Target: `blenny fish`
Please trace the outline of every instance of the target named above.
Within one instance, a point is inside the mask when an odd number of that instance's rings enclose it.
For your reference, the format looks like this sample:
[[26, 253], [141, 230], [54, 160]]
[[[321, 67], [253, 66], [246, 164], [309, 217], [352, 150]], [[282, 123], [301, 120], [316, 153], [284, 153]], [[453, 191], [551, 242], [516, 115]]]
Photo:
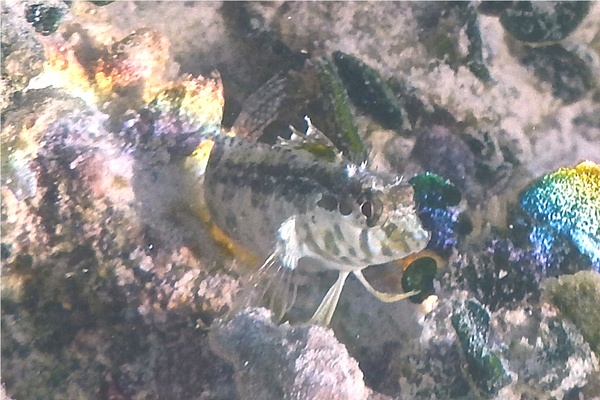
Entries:
[[[368, 291], [382, 301], [391, 302], [413, 296], [416, 292], [391, 294], [378, 291], [365, 279], [361, 271], [369, 265], [380, 264], [400, 259], [423, 250], [431, 237], [421, 224], [414, 206], [412, 187], [397, 176], [370, 170], [365, 163], [358, 165], [348, 161], [306, 117], [308, 127], [305, 133], [294, 130], [290, 140], [280, 139], [275, 145], [221, 132], [204, 134], [203, 140], [186, 162], [186, 168], [196, 182], [202, 180], [203, 189], [197, 192], [209, 213], [211, 221], [237, 244], [257, 255], [262, 263], [258, 271], [278, 271], [275, 279], [286, 280], [281, 273], [295, 270], [302, 259], [309, 259], [323, 268], [338, 271], [339, 275], [315, 312], [310, 322], [327, 325], [331, 320], [347, 277], [352, 273]], [[276, 313], [281, 318], [289, 305], [287, 300], [282, 300]], [[285, 289], [279, 295], [286, 297]]]

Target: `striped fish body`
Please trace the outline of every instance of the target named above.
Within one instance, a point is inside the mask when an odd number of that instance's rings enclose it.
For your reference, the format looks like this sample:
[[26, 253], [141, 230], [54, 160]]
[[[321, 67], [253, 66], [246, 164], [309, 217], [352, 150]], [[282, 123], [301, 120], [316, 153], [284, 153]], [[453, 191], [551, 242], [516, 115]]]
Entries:
[[315, 260], [324, 267], [341, 271], [357, 271], [369, 265], [391, 261], [421, 250], [426, 246], [429, 236], [422, 226], [413, 207], [413, 193], [411, 187], [398, 181], [397, 177], [371, 172], [339, 158], [328, 160], [302, 148], [284, 144], [270, 145], [222, 135], [214, 138], [204, 177], [204, 198], [213, 222], [235, 241], [264, 258], [274, 257], [276, 262], [289, 269], [295, 269], [299, 260], [306, 257]]

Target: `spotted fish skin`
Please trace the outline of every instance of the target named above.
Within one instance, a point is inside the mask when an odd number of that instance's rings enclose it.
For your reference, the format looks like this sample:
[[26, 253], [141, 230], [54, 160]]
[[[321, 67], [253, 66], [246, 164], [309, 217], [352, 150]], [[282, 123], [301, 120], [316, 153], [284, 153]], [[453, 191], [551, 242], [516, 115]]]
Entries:
[[277, 262], [289, 269], [294, 269], [301, 258], [310, 258], [318, 261], [323, 267], [343, 271], [356, 271], [371, 265], [391, 261], [421, 250], [427, 245], [429, 234], [421, 225], [414, 208], [412, 187], [399, 181], [397, 177], [373, 172], [363, 166], [359, 167], [339, 157], [334, 160], [326, 160], [304, 149], [283, 144], [272, 145], [248, 141], [241, 138], [221, 135], [213, 138], [214, 143], [206, 167], [204, 178], [204, 198], [213, 222], [238, 243], [263, 257], [274, 256]]

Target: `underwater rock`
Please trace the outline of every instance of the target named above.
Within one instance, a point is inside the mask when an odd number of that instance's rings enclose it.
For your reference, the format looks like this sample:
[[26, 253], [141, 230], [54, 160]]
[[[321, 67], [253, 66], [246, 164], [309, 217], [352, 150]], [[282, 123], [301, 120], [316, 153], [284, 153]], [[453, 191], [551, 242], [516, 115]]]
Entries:
[[544, 2], [522, 1], [520, 2], [514, 2], [509, 6], [503, 10], [500, 16], [500, 21], [503, 27], [512, 35], [519, 40], [526, 42], [533, 42], [535, 43], [557, 41], [565, 38], [574, 31], [588, 14], [590, 7], [590, 3], [586, 1], [560, 1]]
[[588, 257], [591, 265], [596, 271], [600, 271], [600, 166], [590, 161], [586, 161], [573, 168], [562, 168], [555, 172], [544, 176], [531, 183], [520, 195], [520, 204], [525, 213], [532, 219], [529, 237], [539, 255], [541, 260], [551, 256], [554, 251], [554, 247], [559, 247], [565, 238], [577, 247], [580, 253]]
[[413, 290], [418, 290], [419, 293], [409, 298], [413, 303], [422, 303], [426, 298], [435, 293], [434, 284], [433, 282], [438, 270], [436, 260], [430, 257], [423, 257], [414, 261], [408, 265], [402, 275], [401, 281], [401, 285], [404, 292], [409, 292]]
[[429, 171], [447, 179], [455, 185], [470, 199], [477, 198], [480, 194], [480, 189], [478, 184], [474, 180], [476, 172], [475, 158], [469, 146], [453, 131], [443, 126], [436, 125], [423, 129], [418, 136], [410, 156], [415, 158], [425, 171]]
[[503, 387], [509, 384], [512, 380], [496, 351], [494, 351], [490, 342], [490, 315], [480, 304], [472, 299], [457, 307], [451, 318], [452, 323], [463, 349], [470, 375], [478, 389], [487, 395], [494, 395]]
[[600, 355], [600, 306], [600, 273], [593, 271], [581, 271], [573, 275], [563, 275], [557, 279], [549, 279], [544, 282], [543, 287], [543, 297], [559, 309], [564, 316], [573, 322], [596, 353]]
[[87, 0], [91, 3], [97, 6], [104, 6], [114, 2], [116, 0], [97, 0], [91, 1], [93, 0]]
[[494, 16], [498, 16], [506, 9], [512, 4], [512, 1], [488, 1], [480, 3], [477, 9], [482, 14]]
[[0, 109], [5, 110], [10, 104], [11, 98], [24, 89], [32, 78], [38, 75], [42, 70], [45, 59], [44, 50], [33, 29], [26, 21], [22, 11], [22, 4], [4, 2], [2, 12], [1, 46], [2, 50], [2, 62], [0, 66], [2, 78], [2, 99], [0, 103]]
[[521, 248], [515, 246], [510, 239], [493, 237], [481, 249], [471, 249], [465, 257], [456, 263], [452, 268], [457, 276], [456, 281], [462, 283], [470, 292], [475, 294], [478, 300], [493, 312], [501, 308], [514, 309], [520, 306], [523, 301], [535, 301], [539, 296], [540, 292], [539, 283], [545, 276], [537, 267], [538, 263], [535, 258]]
[[[488, 68], [484, 62], [484, 52], [477, 8], [470, 2], [449, 2], [432, 5], [427, 5], [425, 10], [421, 10], [417, 18], [420, 22], [419, 38], [433, 57], [447, 64], [456, 70], [461, 66], [465, 66], [481, 81], [485, 83], [491, 80]], [[416, 4], [416, 8], [422, 7], [420, 4]]]
[[[55, 89], [43, 89], [39, 90], [30, 90], [16, 101], [11, 108], [3, 117], [2, 138], [2, 165], [5, 170], [2, 176], [2, 182], [10, 187], [17, 198], [24, 199], [35, 195], [37, 188], [37, 179], [32, 164], [44, 142], [49, 125], [59, 126], [69, 119], [77, 120], [87, 114], [91, 114], [81, 99], [75, 98], [63, 91]], [[88, 123], [90, 134], [99, 129], [99, 125], [104, 121], [104, 116], [95, 114]]]
[[155, 150], [159, 145], [172, 152], [187, 156], [199, 143], [203, 135], [218, 134], [221, 130], [221, 123], [223, 116], [224, 99], [222, 82], [219, 76], [216, 74], [210, 78], [186, 76], [176, 82], [172, 83], [160, 92], [156, 96], [145, 108], [141, 110], [132, 129], [129, 133], [132, 141], [138, 145], [143, 143], [149, 149]]
[[[549, 309], [535, 310], [523, 326], [515, 325], [510, 334], [511, 341], [507, 344], [511, 367], [518, 373], [519, 381], [527, 386], [533, 398], [568, 398], [567, 394], [575, 389], [582, 388], [598, 373], [598, 359], [575, 326], [571, 323], [558, 317]], [[522, 336], [527, 328], [530, 332], [527, 339]]]
[[526, 54], [522, 57], [522, 61], [525, 65], [533, 68], [534, 73], [541, 81], [548, 82], [551, 86], [553, 95], [562, 100], [565, 104], [569, 104], [579, 100], [587, 94], [594, 86], [594, 78], [591, 69], [581, 57], [573, 51], [569, 51], [559, 44], [540, 47], [534, 47], [526, 49]]
[[58, 1], [45, 1], [28, 5], [25, 12], [25, 18], [34, 28], [38, 32], [45, 36], [52, 34], [57, 30], [62, 20], [68, 11], [68, 7], [64, 2]]
[[381, 75], [374, 69], [354, 56], [338, 51], [337, 51], [332, 54], [334, 62], [344, 83], [350, 97], [355, 104], [363, 111], [373, 116], [384, 127], [388, 129], [394, 129], [403, 133], [410, 128], [406, 115], [406, 111], [401, 103], [396, 97]]
[[209, 342], [213, 351], [218, 355], [233, 364], [238, 393], [242, 398], [257, 399], [366, 399], [368, 395], [358, 363], [350, 357], [344, 346], [337, 341], [330, 330], [319, 326], [277, 326], [272, 324], [270, 313], [264, 309], [249, 309], [220, 322], [211, 328], [209, 335]]
[[480, 27], [477, 10], [471, 3], [464, 6], [464, 12], [466, 15], [466, 20], [465, 32], [469, 42], [468, 45], [468, 53], [466, 57], [466, 65], [473, 74], [484, 83], [490, 82], [492, 79], [488, 67], [484, 61], [484, 53], [482, 37]]
[[449, 182], [434, 174], [428, 172], [426, 173], [417, 175], [410, 179], [409, 183], [413, 186], [415, 203], [416, 203], [419, 217], [425, 229], [431, 233], [431, 237], [429, 242], [427, 248], [435, 251], [446, 257], [448, 256], [456, 244], [458, 239], [458, 211], [452, 207], [459, 205], [462, 196], [459, 190]]
[[[107, 116], [85, 102], [60, 89], [28, 90], [15, 108], [6, 114], [5, 132], [16, 146], [24, 146], [34, 167], [37, 189], [26, 201], [19, 201], [2, 185], [2, 378], [14, 398], [95, 398], [105, 384], [107, 371], [114, 375], [111, 384], [126, 396], [143, 398], [191, 398], [210, 386], [219, 399], [231, 399], [233, 393], [226, 391], [228, 371], [203, 344], [207, 337], [195, 326], [206, 324], [230, 308], [237, 281], [222, 274], [208, 277], [205, 269], [183, 244], [183, 240], [152, 207], [163, 197], [157, 192], [166, 184], [155, 176], [151, 184], [140, 183], [142, 172], [156, 173], [133, 157], [121, 135], [109, 133], [103, 126]], [[198, 358], [213, 359], [209, 370], [197, 363]], [[155, 362], [162, 367], [148, 370], [147, 366]], [[148, 220], [162, 229], [150, 229]], [[152, 214], [144, 220], [144, 212]]]
[[142, 97], [147, 101], [151, 100], [162, 85], [167, 62], [170, 56], [169, 51], [170, 44], [168, 39], [157, 32], [144, 28], [135, 31], [121, 40], [112, 44], [103, 56], [98, 60], [95, 70], [95, 81], [100, 92], [105, 94], [138, 88], [142, 90]]
[[350, 108], [350, 98], [333, 62], [327, 58], [322, 57], [309, 60], [310, 70], [314, 70], [314, 80], [318, 88], [315, 93], [320, 93], [319, 97], [312, 100], [309, 106], [309, 114], [314, 125], [319, 128], [344, 155], [348, 159], [358, 165], [367, 160], [367, 152], [357, 127], [354, 117]]

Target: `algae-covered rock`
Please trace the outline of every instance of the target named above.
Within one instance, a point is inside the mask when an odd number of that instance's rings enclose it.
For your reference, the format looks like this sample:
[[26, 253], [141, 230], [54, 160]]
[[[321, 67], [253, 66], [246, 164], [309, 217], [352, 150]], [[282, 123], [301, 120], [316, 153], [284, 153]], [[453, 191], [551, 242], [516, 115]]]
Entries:
[[[586, 386], [589, 381], [593, 381], [598, 371], [598, 359], [575, 326], [570, 322], [556, 316], [552, 310], [544, 309], [535, 312], [530, 320], [515, 324], [509, 344], [509, 356], [511, 360], [511, 367], [518, 372], [520, 382], [524, 384], [529, 388], [529, 392], [537, 398], [565, 398], [569, 392]], [[524, 328], [530, 329], [529, 340], [523, 339]]]
[[57, 30], [68, 9], [67, 5], [63, 2], [57, 1], [40, 1], [27, 6], [25, 14], [27, 22], [31, 23], [35, 30], [45, 36], [52, 34]]
[[2, 79], [2, 99], [0, 105], [2, 110], [11, 105], [10, 101], [12, 96], [24, 89], [32, 78], [39, 74], [42, 70], [45, 59], [43, 48], [32, 27], [26, 22], [23, 10], [25, 4], [16, 2], [4, 2], [2, 12], [2, 24], [1, 37], [2, 59], [1, 67]]
[[381, 75], [374, 69], [354, 56], [338, 51], [333, 53], [333, 59], [338, 69], [346, 87], [349, 95], [355, 104], [367, 113], [372, 114], [384, 127], [397, 130], [403, 132], [410, 128], [407, 118], [406, 111], [401, 103], [397, 98]]
[[461, 193], [452, 183], [432, 173], [427, 173], [416, 175], [408, 181], [414, 187], [414, 199], [417, 206], [418, 214], [426, 230], [431, 231], [431, 237], [429, 242], [427, 248], [436, 251], [445, 256], [447, 256], [456, 244], [458, 239], [458, 212], [455, 208], [461, 200]]
[[308, 107], [315, 111], [310, 114], [314, 124], [322, 130], [337, 148], [350, 160], [358, 164], [367, 160], [367, 152], [361, 137], [358, 133], [358, 129], [350, 107], [350, 99], [334, 64], [331, 60], [325, 57], [312, 59], [311, 64], [314, 68], [317, 85], [320, 89], [320, 98], [313, 99], [312, 104]]
[[467, 363], [469, 372], [477, 388], [487, 395], [493, 395], [512, 381], [501, 358], [490, 342], [490, 315], [478, 302], [471, 300], [458, 307], [450, 319], [461, 343]]
[[556, 279], [550, 279], [543, 283], [544, 298], [557, 307], [563, 314], [567, 318], [573, 322], [581, 332], [584, 337], [597, 354], [600, 354], [600, 273], [593, 271], [581, 271], [573, 275], [564, 275]]

